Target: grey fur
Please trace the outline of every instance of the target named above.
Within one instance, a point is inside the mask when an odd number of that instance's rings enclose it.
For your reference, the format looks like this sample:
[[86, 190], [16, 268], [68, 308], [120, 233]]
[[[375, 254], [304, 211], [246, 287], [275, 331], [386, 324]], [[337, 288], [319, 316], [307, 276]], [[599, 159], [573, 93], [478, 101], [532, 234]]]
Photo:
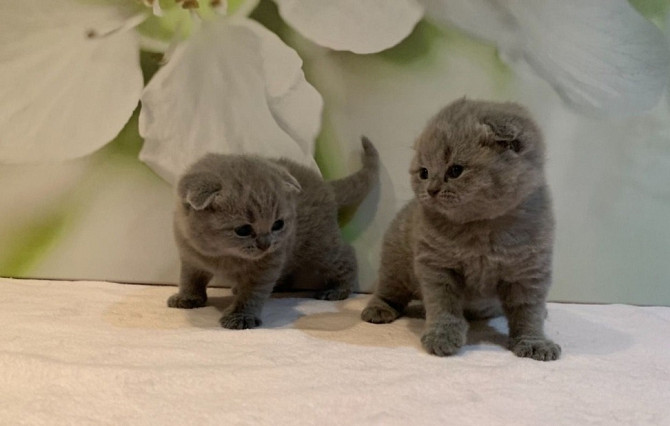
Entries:
[[341, 179], [328, 182], [333, 189], [338, 207], [349, 207], [357, 205], [365, 198], [371, 187], [371, 183], [375, 182], [378, 175], [379, 159], [375, 149], [370, 140], [363, 135], [362, 142], [364, 152], [372, 155], [363, 155], [363, 166], [360, 170], [353, 174]]
[[[181, 259], [180, 291], [168, 299], [168, 306], [187, 309], [204, 306], [207, 300], [206, 287], [214, 275], [221, 275], [234, 281], [234, 299], [219, 322], [224, 328], [241, 329], [256, 327], [261, 324], [260, 316], [263, 305], [277, 283], [290, 287], [293, 277], [307, 275], [326, 289], [316, 296], [330, 301], [347, 298], [357, 280], [357, 266], [353, 249], [342, 240], [337, 223], [338, 201], [362, 200], [375, 183], [378, 172], [378, 152], [367, 139], [363, 138], [363, 171], [338, 181], [326, 182], [312, 170], [286, 159], [272, 160], [254, 156], [209, 154], [191, 166], [178, 183], [176, 208], [174, 218], [174, 232]], [[249, 224], [253, 232], [250, 236], [241, 237], [234, 230]], [[352, 195], [344, 196], [343, 182], [347, 182]], [[274, 229], [281, 219], [284, 227]]]
[[[504, 312], [510, 325], [509, 347], [516, 355], [541, 360], [553, 360], [559, 357], [562, 348], [544, 336], [545, 301], [551, 281], [551, 264], [554, 224], [549, 193], [544, 176], [545, 147], [539, 130], [525, 109], [517, 104], [471, 101], [463, 98], [445, 107], [429, 123], [416, 142], [411, 169], [411, 184], [416, 197], [400, 211], [385, 234], [378, 284], [374, 296], [362, 313], [362, 320], [374, 323], [388, 323], [399, 317], [412, 298], [423, 298], [426, 314], [426, 324], [421, 340], [428, 353], [443, 356], [455, 354], [465, 342], [468, 325], [466, 318], [489, 317]], [[455, 163], [464, 166], [462, 174], [456, 178], [445, 175]], [[427, 179], [420, 179], [421, 168], [429, 169]]]

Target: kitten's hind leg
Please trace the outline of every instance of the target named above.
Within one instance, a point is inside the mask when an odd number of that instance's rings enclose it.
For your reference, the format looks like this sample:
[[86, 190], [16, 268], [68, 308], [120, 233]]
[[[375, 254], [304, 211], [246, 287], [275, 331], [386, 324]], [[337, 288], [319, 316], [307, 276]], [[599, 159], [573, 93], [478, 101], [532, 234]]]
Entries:
[[323, 300], [342, 300], [347, 298], [352, 291], [357, 279], [357, 263], [353, 248], [347, 244], [343, 243], [337, 252], [328, 259], [323, 272], [324, 277], [328, 287], [327, 289], [316, 294], [315, 298]]
[[417, 287], [411, 265], [408, 260], [412, 256], [405, 248], [401, 241], [397, 239], [398, 233], [393, 230], [385, 238], [382, 253], [381, 264], [379, 270], [379, 279], [373, 296], [361, 314], [361, 320], [372, 323], [390, 323], [402, 315], [405, 309], [417, 292]]
[[167, 302], [168, 307], [190, 309], [205, 306], [207, 299], [206, 289], [208, 282], [212, 279], [212, 274], [194, 267], [182, 260], [180, 275], [179, 289], [178, 293], [172, 295]]
[[369, 323], [380, 324], [390, 323], [401, 316], [405, 306], [390, 303], [382, 299], [378, 295], [374, 295], [366, 307], [361, 314], [361, 319]]
[[402, 277], [390, 276], [382, 272], [380, 275], [380, 280], [374, 294], [361, 314], [361, 319], [364, 321], [377, 324], [389, 323], [400, 317], [411, 300], [413, 294], [402, 280]]

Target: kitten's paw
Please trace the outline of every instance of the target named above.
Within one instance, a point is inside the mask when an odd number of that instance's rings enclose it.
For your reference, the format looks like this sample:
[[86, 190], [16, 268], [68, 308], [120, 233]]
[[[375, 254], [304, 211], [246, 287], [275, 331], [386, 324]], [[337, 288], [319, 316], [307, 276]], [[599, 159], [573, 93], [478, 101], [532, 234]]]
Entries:
[[520, 337], [520, 338], [510, 339], [509, 349], [515, 354], [520, 357], [526, 357], [542, 361], [549, 361], [559, 359], [561, 352], [561, 347], [549, 339]]
[[379, 324], [391, 323], [401, 315], [394, 309], [390, 307], [378, 306], [368, 306], [362, 311], [361, 316], [362, 320], [370, 323]]
[[332, 301], [339, 300], [343, 300], [347, 298], [351, 292], [349, 289], [340, 289], [334, 288], [336, 289], [331, 289], [319, 292], [315, 295], [315, 298], [321, 300], [328, 300]]
[[167, 301], [168, 307], [175, 308], [190, 309], [205, 306], [207, 299], [207, 297], [188, 295], [177, 293], [169, 297]]
[[248, 329], [257, 327], [261, 325], [261, 320], [253, 314], [236, 312], [227, 314], [221, 317], [220, 322], [221, 326], [228, 329]]
[[428, 353], [439, 356], [448, 356], [457, 352], [466, 342], [466, 328], [457, 326], [441, 326], [439, 327], [433, 327], [424, 332], [421, 338], [421, 341], [424, 348]]

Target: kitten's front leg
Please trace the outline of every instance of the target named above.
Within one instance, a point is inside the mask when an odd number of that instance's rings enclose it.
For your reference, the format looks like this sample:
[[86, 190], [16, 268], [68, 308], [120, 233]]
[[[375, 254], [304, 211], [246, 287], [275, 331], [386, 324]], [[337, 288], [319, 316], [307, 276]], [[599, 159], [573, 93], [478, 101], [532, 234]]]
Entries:
[[498, 291], [509, 325], [509, 349], [519, 357], [527, 357], [537, 360], [548, 361], [558, 359], [561, 353], [561, 347], [544, 336], [543, 325], [546, 314], [546, 307], [545, 300], [548, 287], [546, 283], [551, 277], [546, 277], [542, 279], [530, 279], [525, 281], [511, 282], [501, 282], [498, 286]]
[[179, 292], [171, 296], [167, 302], [168, 307], [190, 309], [204, 306], [207, 300], [206, 288], [208, 283], [212, 278], [212, 274], [197, 268], [182, 260], [181, 265], [179, 288]]
[[231, 305], [225, 310], [223, 315], [220, 320], [220, 324], [225, 328], [232, 329], [247, 329], [257, 327], [262, 324], [260, 317], [262, 309], [264, 304], [271, 294], [279, 275], [279, 274], [265, 274], [261, 277], [250, 278], [244, 278], [235, 285], [236, 290], [234, 299]]
[[426, 313], [426, 325], [421, 339], [423, 346], [429, 353], [439, 356], [447, 356], [456, 353], [465, 343], [468, 324], [463, 315], [463, 297], [458, 288], [458, 282], [454, 271], [437, 269], [426, 265], [416, 264], [415, 268], [421, 287], [422, 296]]

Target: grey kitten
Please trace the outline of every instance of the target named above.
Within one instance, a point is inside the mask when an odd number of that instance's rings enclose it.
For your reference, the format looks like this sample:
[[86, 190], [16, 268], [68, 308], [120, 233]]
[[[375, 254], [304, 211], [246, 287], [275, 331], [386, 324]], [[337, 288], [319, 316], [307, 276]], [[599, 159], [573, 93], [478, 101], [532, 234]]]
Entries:
[[447, 106], [433, 118], [415, 143], [415, 154], [411, 167], [411, 184], [416, 197], [399, 212], [385, 235], [378, 283], [374, 296], [362, 313], [362, 320], [374, 323], [388, 323], [398, 318], [413, 297], [422, 298], [426, 313], [426, 322], [421, 341], [427, 352], [440, 356], [453, 355], [466, 341], [467, 319], [491, 317], [503, 311], [509, 322], [509, 347], [516, 355], [541, 360], [556, 360], [562, 348], [544, 336], [545, 301], [551, 282], [551, 264], [554, 223], [550, 198], [543, 170], [545, 148], [540, 131], [525, 109], [517, 104], [471, 101], [463, 98]]
[[278, 282], [290, 286], [293, 276], [307, 275], [327, 288], [316, 296], [328, 300], [344, 299], [349, 295], [357, 280], [357, 266], [353, 249], [342, 240], [337, 222], [338, 208], [358, 204], [371, 189], [378, 176], [378, 153], [370, 141], [363, 137], [363, 169], [338, 181], [324, 182], [316, 172], [287, 159], [271, 160], [255, 156], [209, 154], [191, 166], [178, 183], [176, 211], [174, 217], [174, 232], [181, 259], [179, 291], [168, 299], [168, 307], [187, 308], [203, 307], [207, 300], [206, 287], [213, 275], [221, 275], [234, 281], [234, 299], [219, 321], [224, 328], [243, 329], [259, 326], [262, 306]]

